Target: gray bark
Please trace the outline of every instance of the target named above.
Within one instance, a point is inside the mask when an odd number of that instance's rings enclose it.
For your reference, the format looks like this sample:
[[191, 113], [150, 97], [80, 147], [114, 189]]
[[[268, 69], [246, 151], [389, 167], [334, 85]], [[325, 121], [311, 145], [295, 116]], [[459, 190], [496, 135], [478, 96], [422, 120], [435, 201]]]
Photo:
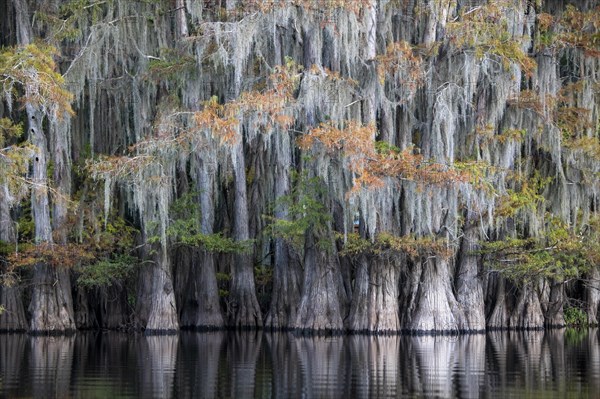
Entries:
[[[60, 267], [56, 267], [40, 262], [34, 266], [32, 299], [29, 308], [31, 314], [30, 331], [35, 332], [62, 332], [76, 329], [74, 317], [69, 271]], [[32, 143], [37, 149], [33, 159], [33, 172], [32, 177], [33, 183], [31, 200], [32, 212], [35, 225], [35, 239], [37, 243], [52, 244], [53, 240], [49, 206], [47, 172], [47, 151], [46, 138], [42, 129], [43, 114], [28, 103], [26, 107], [28, 122], [29, 136]]]
[[175, 333], [179, 328], [173, 283], [170, 266], [170, 262], [167, 255], [162, 255], [162, 250], [159, 246], [155, 246], [155, 255], [149, 258], [149, 261], [141, 266], [140, 279], [140, 285], [138, 290], [137, 311], [139, 319], [147, 334], [162, 333]]
[[565, 288], [564, 284], [560, 282], [556, 282], [552, 279], [547, 279], [542, 283], [541, 304], [544, 317], [544, 326], [551, 328], [564, 327], [565, 323], [563, 311], [563, 305], [565, 301]]
[[[2, 261], [2, 266], [0, 266], [0, 305], [5, 309], [0, 314], [0, 331], [23, 331], [27, 329], [27, 324], [21, 292], [21, 288], [17, 282], [18, 275], [8, 274], [8, 268], [4, 266], [4, 261]], [[1, 184], [0, 187], [1, 192], [0, 199], [0, 241], [7, 243], [12, 243], [16, 242], [14, 223], [10, 214], [10, 208], [8, 202], [8, 191], [6, 185]]]
[[[237, 328], [249, 328], [262, 327], [263, 321], [256, 294], [252, 258], [246, 254], [235, 254], [231, 270], [232, 274], [230, 292], [230, 301], [228, 311], [230, 325]], [[249, 239], [248, 220], [248, 208], [245, 165], [242, 139], [239, 137], [239, 142], [235, 144], [233, 149], [234, 189], [235, 193], [234, 204], [234, 219], [233, 236], [236, 241], [243, 242]]]
[[[29, 308], [31, 313], [30, 330], [34, 332], [50, 331], [55, 332], [62, 332], [75, 329], [73, 308], [69, 275], [68, 271], [54, 268], [46, 264], [40, 263], [34, 267], [32, 300]], [[25, 107], [27, 118], [27, 125], [29, 139], [36, 148], [36, 152], [32, 160], [32, 188], [31, 203], [32, 213], [35, 225], [35, 242], [49, 244], [53, 242], [48, 193], [47, 168], [47, 139], [43, 130], [43, 113], [32, 104], [27, 103]], [[32, 42], [32, 37], [29, 12], [26, 0], [17, 0], [15, 5], [19, 44], [26, 45]]]
[[472, 253], [479, 248], [479, 226], [473, 223], [467, 222], [464, 228], [464, 235], [461, 244], [458, 261], [455, 285], [456, 289], [456, 298], [462, 310], [464, 317], [458, 328], [463, 331], [483, 331], [486, 327], [483, 289], [482, 280], [479, 274], [479, 256]]
[[[292, 247], [281, 238], [274, 238], [275, 244], [273, 285], [270, 308], [265, 321], [265, 327], [274, 329], [289, 328], [295, 320], [297, 315], [297, 308], [300, 301], [301, 285], [301, 274], [300, 263]], [[290, 194], [290, 184], [291, 154], [292, 150], [288, 133], [279, 132], [274, 139], [276, 169], [274, 185], [276, 201]], [[289, 219], [289, 210], [287, 204], [281, 203], [275, 207], [274, 215], [275, 219], [285, 220]]]
[[401, 325], [404, 330], [420, 333], [429, 332], [458, 332], [463, 324], [464, 316], [452, 290], [448, 260], [439, 257], [426, 259], [415, 264], [411, 274], [411, 280], [405, 292], [407, 304], [402, 312]]
[[544, 326], [544, 318], [538, 293], [533, 284], [522, 286], [518, 291], [517, 300], [513, 307], [509, 321], [509, 326], [514, 329], [542, 329]]
[[509, 327], [509, 318], [510, 304], [509, 306], [506, 290], [506, 280], [496, 273], [488, 275], [487, 283], [488, 283], [486, 299], [487, 311], [487, 318], [486, 322], [489, 329], [501, 329]]
[[598, 268], [593, 268], [588, 274], [587, 281], [585, 289], [586, 311], [588, 315], [588, 323], [596, 325], [600, 323], [600, 271]]
[[400, 331], [399, 308], [399, 279], [401, 267], [399, 258], [384, 259], [377, 257], [368, 257], [362, 254], [357, 260], [357, 268], [350, 312], [345, 324], [348, 330], [358, 332], [381, 333], [391, 333]]
[[339, 267], [339, 261], [335, 253], [335, 246], [331, 242], [331, 248], [326, 249], [319, 247], [319, 242], [313, 231], [308, 231], [305, 236], [304, 275], [302, 296], [296, 320], [293, 326], [298, 330], [314, 332], [332, 332], [341, 331], [343, 327], [341, 309], [346, 298], [343, 292], [343, 282]]

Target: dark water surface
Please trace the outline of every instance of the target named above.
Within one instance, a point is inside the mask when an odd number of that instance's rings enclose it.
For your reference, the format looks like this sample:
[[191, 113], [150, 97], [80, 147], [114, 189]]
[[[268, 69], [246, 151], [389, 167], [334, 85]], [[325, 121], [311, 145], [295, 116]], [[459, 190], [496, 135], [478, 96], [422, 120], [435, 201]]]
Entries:
[[557, 330], [546, 332], [500, 332], [459, 337], [437, 336], [416, 337], [404, 336], [376, 337], [360, 336], [306, 337], [283, 333], [243, 332], [181, 333], [175, 336], [154, 336], [130, 335], [112, 332], [79, 333], [71, 337], [34, 337], [11, 334], [0, 335], [0, 397], [80, 398], [177, 397], [213, 398], [276, 397], [282, 398], [453, 397], [475, 398], [482, 397], [546, 398], [551, 397], [600, 398], [600, 346], [598, 330], [572, 331]]

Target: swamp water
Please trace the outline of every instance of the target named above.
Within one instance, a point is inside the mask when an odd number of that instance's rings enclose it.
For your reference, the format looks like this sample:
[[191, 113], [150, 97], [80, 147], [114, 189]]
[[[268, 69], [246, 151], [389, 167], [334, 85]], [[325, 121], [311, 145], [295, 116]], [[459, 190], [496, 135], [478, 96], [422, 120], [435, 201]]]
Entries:
[[268, 397], [289, 398], [446, 397], [476, 398], [481, 397], [547, 398], [552, 397], [600, 398], [600, 346], [598, 329], [581, 331], [559, 330], [532, 332], [491, 332], [486, 334], [457, 336], [357, 336], [309, 337], [285, 333], [237, 332], [180, 333], [173, 336], [149, 336], [107, 332], [81, 332], [69, 337], [34, 337], [23, 334], [0, 334], [0, 398], [27, 397], [54, 398], [172, 398], [222, 398]]

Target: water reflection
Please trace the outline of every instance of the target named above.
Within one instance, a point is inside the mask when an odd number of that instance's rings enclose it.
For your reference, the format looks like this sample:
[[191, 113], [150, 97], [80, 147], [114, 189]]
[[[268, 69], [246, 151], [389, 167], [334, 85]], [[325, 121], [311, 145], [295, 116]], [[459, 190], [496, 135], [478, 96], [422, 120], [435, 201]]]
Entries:
[[600, 344], [597, 330], [575, 331], [554, 330], [546, 332], [497, 332], [459, 337], [362, 336], [308, 337], [288, 333], [238, 332], [181, 333], [173, 336], [149, 336], [114, 333], [82, 333], [69, 337], [34, 337], [16, 334], [0, 335], [0, 397], [156, 397], [161, 398], [186, 397], [268, 397], [283, 398], [296, 397], [359, 398], [382, 397], [600, 397]]

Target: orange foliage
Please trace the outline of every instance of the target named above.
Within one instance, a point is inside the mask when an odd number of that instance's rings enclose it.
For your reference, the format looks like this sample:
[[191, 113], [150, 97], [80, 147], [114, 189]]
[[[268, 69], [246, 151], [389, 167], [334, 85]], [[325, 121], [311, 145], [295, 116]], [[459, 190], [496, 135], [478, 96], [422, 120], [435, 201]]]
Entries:
[[326, 12], [330, 12], [337, 9], [345, 10], [358, 15], [364, 7], [368, 7], [373, 0], [292, 0], [288, 1], [282, 0], [245, 0], [243, 3], [243, 9], [247, 12], [256, 11], [264, 13], [271, 12], [279, 8], [282, 8], [290, 5], [302, 8], [302, 9], [318, 13]]
[[264, 120], [264, 127], [268, 130], [275, 126], [287, 129], [293, 122], [293, 118], [286, 113], [286, 109], [294, 100], [294, 93], [300, 68], [290, 61], [287, 65], [276, 66], [273, 73], [268, 77], [269, 89], [263, 92], [257, 91], [243, 92], [237, 100], [224, 104], [218, 104], [217, 99], [213, 98], [204, 103], [204, 109], [194, 114], [195, 123], [202, 129], [208, 129], [225, 144], [233, 144], [239, 139], [238, 135], [240, 116], [244, 114], [253, 114]]
[[60, 267], [71, 268], [78, 265], [91, 262], [95, 259], [95, 254], [88, 245], [71, 243], [65, 244], [53, 244], [45, 242], [39, 244], [26, 246], [19, 252], [14, 252], [8, 255], [9, 264], [13, 267], [30, 267], [42, 263], [55, 267]]
[[356, 174], [351, 194], [363, 188], [371, 189], [383, 187], [385, 183], [384, 179], [388, 177], [403, 180], [415, 181], [420, 184], [446, 185], [469, 181], [468, 173], [442, 164], [430, 162], [424, 159], [422, 155], [414, 153], [412, 148], [401, 150], [394, 148], [378, 148], [375, 139], [375, 125], [362, 125], [355, 121], [347, 121], [344, 127], [340, 128], [333, 122], [323, 123], [299, 139], [298, 143], [301, 149], [307, 150], [313, 148], [319, 143], [332, 156], [341, 152], [350, 170]]
[[411, 45], [404, 41], [394, 43], [390, 43], [387, 48], [385, 54], [377, 56], [378, 63], [377, 70], [379, 78], [381, 84], [384, 84], [387, 75], [391, 76], [393, 79], [397, 79], [399, 84], [407, 86], [410, 94], [414, 94], [418, 87], [422, 85], [424, 81], [425, 75], [422, 58], [415, 53]]
[[194, 119], [199, 128], [204, 129], [208, 129], [220, 138], [224, 143], [233, 144], [238, 140], [239, 121], [236, 116], [237, 110], [232, 104], [224, 105], [218, 103], [216, 98], [214, 98], [204, 103], [204, 108], [200, 111], [195, 113]]

